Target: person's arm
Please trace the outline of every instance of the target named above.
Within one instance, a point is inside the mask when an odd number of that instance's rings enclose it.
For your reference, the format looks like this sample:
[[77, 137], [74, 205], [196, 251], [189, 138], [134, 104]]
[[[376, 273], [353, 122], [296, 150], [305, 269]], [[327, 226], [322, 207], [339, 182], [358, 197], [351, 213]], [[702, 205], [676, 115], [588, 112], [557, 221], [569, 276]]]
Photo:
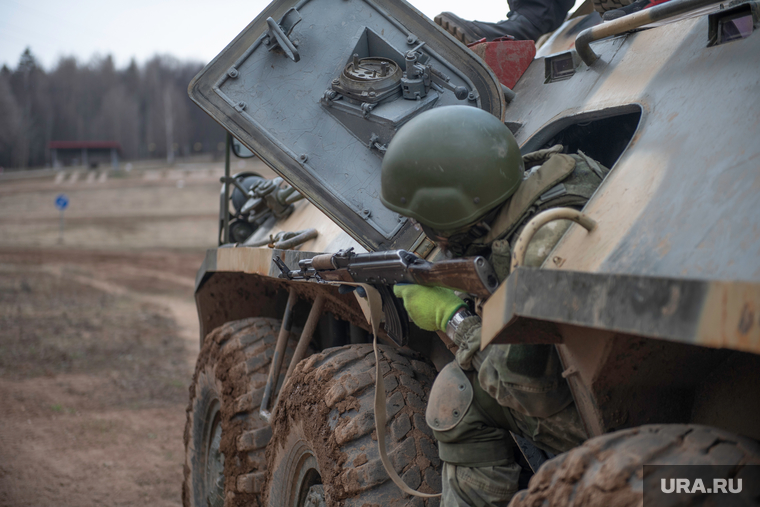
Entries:
[[448, 322], [446, 332], [447, 336], [458, 346], [458, 350], [456, 354], [456, 359], [459, 365], [465, 370], [474, 369], [479, 371], [482, 364], [488, 352], [488, 348], [482, 351], [480, 349], [481, 335], [481, 319], [466, 308], [462, 308], [456, 312]]
[[443, 331], [459, 348], [456, 358], [461, 367], [465, 369], [479, 368], [485, 356], [485, 351], [480, 352], [480, 338], [481, 318], [470, 312], [462, 299], [457, 296], [453, 290], [437, 287], [429, 287], [411, 284], [399, 284], [394, 287], [394, 294], [402, 299], [405, 307], [411, 319], [418, 327], [430, 331]]

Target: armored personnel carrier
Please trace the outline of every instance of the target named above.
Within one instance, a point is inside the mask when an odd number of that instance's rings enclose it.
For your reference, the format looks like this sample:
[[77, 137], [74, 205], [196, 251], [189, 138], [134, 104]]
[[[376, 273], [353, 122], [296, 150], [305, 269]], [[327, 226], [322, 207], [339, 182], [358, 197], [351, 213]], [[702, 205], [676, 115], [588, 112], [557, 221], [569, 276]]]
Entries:
[[[518, 266], [482, 306], [483, 343], [550, 343], [556, 346], [589, 440], [580, 447], [543, 463], [526, 448], [526, 460], [537, 472], [512, 505], [639, 505], [648, 480], [643, 464], [727, 465], [730, 477], [746, 477], [747, 465], [760, 464], [760, 250], [760, 44], [758, 3], [676, 0], [603, 24], [595, 11], [568, 21], [524, 65], [515, 63], [525, 51], [505, 40], [498, 48], [469, 49], [402, 0], [275, 0], [190, 83], [190, 97], [229, 132], [227, 173], [221, 190], [219, 246], [209, 250], [195, 282], [202, 345], [191, 389], [186, 430], [184, 506], [292, 506], [437, 505], [438, 499], [407, 496], [389, 477], [377, 444], [385, 439], [389, 464], [409, 487], [427, 493], [441, 492], [440, 459], [424, 415], [427, 396], [438, 370], [453, 359], [453, 344], [399, 320], [391, 302], [378, 311], [361, 287], [317, 278], [304, 280], [282, 275], [322, 253], [404, 251], [435, 262], [441, 251], [415, 224], [380, 204], [380, 167], [387, 146], [401, 126], [422, 112], [449, 104], [481, 108], [506, 123], [525, 153], [561, 143], [569, 153], [579, 150], [612, 169], [583, 211], [597, 223], [591, 232], [573, 224], [540, 269]], [[238, 155], [249, 149], [280, 176], [270, 181], [254, 173], [229, 174], [230, 147]], [[375, 368], [384, 380], [386, 422], [375, 428]], [[374, 333], [382, 344], [378, 366], [370, 342]]]

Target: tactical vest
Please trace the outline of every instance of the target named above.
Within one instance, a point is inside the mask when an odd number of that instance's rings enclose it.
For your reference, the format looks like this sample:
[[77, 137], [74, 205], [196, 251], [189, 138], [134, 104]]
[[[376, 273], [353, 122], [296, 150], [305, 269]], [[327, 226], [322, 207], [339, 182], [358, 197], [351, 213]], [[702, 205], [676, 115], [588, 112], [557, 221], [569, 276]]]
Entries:
[[[490, 247], [490, 259], [501, 281], [507, 276], [511, 257], [511, 245], [531, 218], [544, 210], [559, 207], [569, 207], [581, 210], [609, 172], [607, 168], [580, 151], [576, 154], [570, 155], [560, 153], [562, 146], [557, 145], [547, 149], [529, 153], [523, 157], [526, 168], [525, 178], [515, 194], [503, 205], [490, 225], [490, 231], [484, 236], [475, 241], [467, 250], [467, 255], [485, 254]], [[544, 241], [546, 253], [553, 247], [567, 228], [567, 225], [553, 233], [545, 233], [542, 239], [540, 230], [531, 244]]]
[[609, 170], [581, 152], [571, 155], [558, 153], [562, 148], [560, 144], [548, 149], [530, 153], [524, 157], [526, 165], [526, 177], [516, 192], [502, 208], [491, 226], [491, 230], [481, 241], [486, 244], [513, 236], [536, 214], [547, 209], [558, 207], [582, 208], [607, 174]]

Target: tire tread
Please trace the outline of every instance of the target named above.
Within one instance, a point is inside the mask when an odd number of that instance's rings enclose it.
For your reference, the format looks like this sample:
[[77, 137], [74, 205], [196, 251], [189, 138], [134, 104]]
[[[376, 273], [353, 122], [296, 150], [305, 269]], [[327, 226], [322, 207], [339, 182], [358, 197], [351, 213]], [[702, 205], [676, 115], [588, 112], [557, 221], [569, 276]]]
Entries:
[[574, 505], [582, 505], [590, 507], [617, 507], [640, 506], [643, 500], [641, 487], [643, 465], [734, 465], [738, 468], [750, 464], [760, 464], [760, 449], [757, 442], [719, 429], [697, 425], [674, 424], [670, 425], [649, 425], [619, 431], [591, 439], [580, 446], [545, 463], [531, 479], [528, 489], [519, 492], [510, 502], [509, 507], [562, 507]]
[[[315, 393], [314, 399], [303, 400], [279, 406], [275, 426], [275, 435], [268, 466], [276, 466], [278, 427], [291, 428], [298, 421], [317, 413], [329, 414], [321, 426], [330, 425], [333, 445], [337, 445], [340, 453], [344, 458], [335, 471], [334, 483], [324, 485], [329, 505], [338, 504], [347, 507], [380, 504], [398, 506], [438, 505], [438, 499], [419, 499], [405, 495], [391, 482], [379, 458], [374, 421], [375, 358], [372, 346], [363, 344], [327, 349], [300, 363], [293, 375], [294, 380], [283, 388], [283, 399], [289, 399], [289, 394], [316, 382], [325, 383], [320, 395]], [[383, 355], [381, 369], [386, 386], [388, 442], [389, 457], [395, 469], [402, 477], [406, 475], [419, 490], [426, 492], [438, 492], [434, 488], [436, 480], [440, 488], [440, 473], [432, 467], [437, 458], [437, 448], [431, 432], [424, 422], [424, 403], [418, 395], [422, 393], [425, 400], [435, 376], [435, 370], [414, 353], [400, 354], [390, 347], [380, 346]], [[324, 406], [321, 412], [312, 408], [315, 403]], [[408, 426], [405, 432], [392, 431], [397, 427]], [[312, 406], [307, 412], [302, 406]]]
[[[224, 470], [225, 478], [225, 506], [237, 505], [243, 499], [255, 505], [260, 501], [259, 496], [265, 475], [267, 434], [271, 437], [271, 428], [258, 413], [280, 325], [280, 320], [268, 318], [250, 318], [223, 324], [207, 335], [198, 358], [191, 386], [184, 437], [186, 449], [182, 498], [184, 507], [193, 507], [197, 505], [193, 496], [193, 457], [192, 440], [194, 408], [198, 394], [198, 383], [201, 376], [212, 375], [221, 386], [220, 394], [222, 406], [230, 406], [229, 419], [222, 419], [222, 440], [230, 438], [237, 451], [235, 456], [225, 456]], [[284, 369], [292, 357], [298, 336], [291, 334], [285, 356]], [[239, 384], [230, 379], [246, 379]], [[224, 436], [229, 431], [233, 431], [234, 435]]]

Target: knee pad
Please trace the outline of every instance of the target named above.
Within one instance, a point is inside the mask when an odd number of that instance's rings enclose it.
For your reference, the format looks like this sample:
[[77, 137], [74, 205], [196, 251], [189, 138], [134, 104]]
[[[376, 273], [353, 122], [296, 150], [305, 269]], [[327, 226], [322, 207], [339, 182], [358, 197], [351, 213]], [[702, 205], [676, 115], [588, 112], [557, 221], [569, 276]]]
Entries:
[[472, 385], [464, 372], [455, 361], [443, 368], [436, 378], [431, 390], [426, 411], [426, 423], [435, 431], [442, 432], [451, 430], [461, 422], [472, 403], [474, 394]]

